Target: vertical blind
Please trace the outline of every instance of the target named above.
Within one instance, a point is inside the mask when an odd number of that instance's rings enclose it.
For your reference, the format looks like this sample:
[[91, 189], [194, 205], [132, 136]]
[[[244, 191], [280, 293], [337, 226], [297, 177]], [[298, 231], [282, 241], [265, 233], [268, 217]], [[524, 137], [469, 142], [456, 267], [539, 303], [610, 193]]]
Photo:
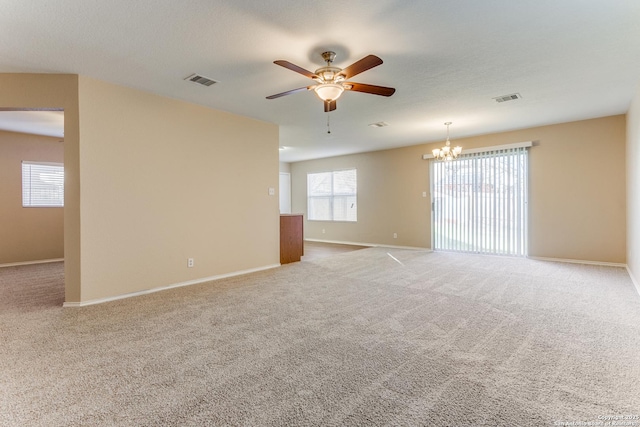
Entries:
[[28, 162], [22, 161], [22, 185], [23, 207], [60, 207], [64, 206], [64, 168], [62, 164]]
[[433, 245], [435, 249], [465, 252], [520, 256], [527, 256], [527, 219], [528, 173], [527, 149], [523, 147], [463, 155], [452, 162], [431, 162]]
[[355, 169], [338, 171], [317, 173], [311, 173], [307, 175], [308, 217], [309, 220], [343, 221], [357, 221], [357, 173]]

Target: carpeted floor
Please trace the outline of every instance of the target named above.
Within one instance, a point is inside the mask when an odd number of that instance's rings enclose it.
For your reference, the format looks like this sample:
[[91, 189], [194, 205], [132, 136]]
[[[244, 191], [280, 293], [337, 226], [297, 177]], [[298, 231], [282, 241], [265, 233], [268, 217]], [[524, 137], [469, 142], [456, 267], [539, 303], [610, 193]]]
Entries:
[[82, 308], [62, 308], [62, 264], [0, 268], [0, 426], [218, 425], [265, 426], [354, 426], [358, 425], [439, 426], [551, 426], [604, 421], [606, 417], [640, 416], [640, 298], [624, 269], [547, 262], [522, 259], [370, 248], [249, 275]]

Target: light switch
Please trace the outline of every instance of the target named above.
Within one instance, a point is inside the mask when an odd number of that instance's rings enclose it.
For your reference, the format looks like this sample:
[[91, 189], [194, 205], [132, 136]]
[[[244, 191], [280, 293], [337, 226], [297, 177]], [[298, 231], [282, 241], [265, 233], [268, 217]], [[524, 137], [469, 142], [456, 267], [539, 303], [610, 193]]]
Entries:
[[274, 196], [275, 194], [275, 188], [270, 188], [268, 189], [268, 193], [270, 196]]

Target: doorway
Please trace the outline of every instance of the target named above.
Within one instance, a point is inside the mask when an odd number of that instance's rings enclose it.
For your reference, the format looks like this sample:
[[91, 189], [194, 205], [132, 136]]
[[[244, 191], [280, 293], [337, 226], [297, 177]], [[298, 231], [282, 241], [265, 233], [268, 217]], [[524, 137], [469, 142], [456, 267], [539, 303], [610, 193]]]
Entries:
[[518, 256], [527, 256], [528, 157], [526, 147], [515, 148], [463, 155], [454, 161], [431, 161], [432, 227], [432, 247], [437, 250]]
[[279, 198], [280, 214], [291, 214], [291, 177], [290, 173], [284, 172], [279, 172]]
[[[51, 304], [60, 305], [64, 302], [64, 169], [64, 112], [62, 108], [36, 109], [0, 108], [0, 192], [3, 196], [0, 205], [0, 216], [4, 219], [0, 227], [3, 243], [0, 247], [0, 263], [2, 280], [9, 280], [8, 284], [19, 283], [21, 274], [32, 278], [28, 287], [5, 286], [3, 296], [5, 303], [20, 306], [33, 303], [43, 305]], [[55, 280], [48, 278], [49, 271], [54, 271]]]

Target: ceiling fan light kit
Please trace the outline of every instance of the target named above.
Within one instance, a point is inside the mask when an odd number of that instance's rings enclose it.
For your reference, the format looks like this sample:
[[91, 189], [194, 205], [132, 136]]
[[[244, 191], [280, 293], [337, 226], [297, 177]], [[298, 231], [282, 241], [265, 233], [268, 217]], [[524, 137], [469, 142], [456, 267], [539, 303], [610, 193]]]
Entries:
[[314, 86], [314, 90], [318, 96], [322, 101], [329, 101], [329, 102], [337, 100], [343, 92], [345, 90], [343, 86], [333, 83], [325, 83]]
[[294, 93], [313, 89], [316, 94], [324, 103], [324, 111], [329, 112], [336, 109], [336, 101], [342, 94], [346, 90], [372, 94], [389, 97], [395, 93], [395, 88], [364, 84], [346, 81], [348, 79], [358, 74], [384, 63], [380, 58], [374, 55], [369, 55], [343, 69], [332, 66], [336, 53], [331, 51], [322, 52], [322, 56], [327, 65], [319, 68], [313, 73], [303, 68], [284, 60], [280, 60], [274, 61], [275, 64], [291, 70], [314, 80], [316, 84], [291, 90], [266, 97], [268, 99], [273, 99]]

